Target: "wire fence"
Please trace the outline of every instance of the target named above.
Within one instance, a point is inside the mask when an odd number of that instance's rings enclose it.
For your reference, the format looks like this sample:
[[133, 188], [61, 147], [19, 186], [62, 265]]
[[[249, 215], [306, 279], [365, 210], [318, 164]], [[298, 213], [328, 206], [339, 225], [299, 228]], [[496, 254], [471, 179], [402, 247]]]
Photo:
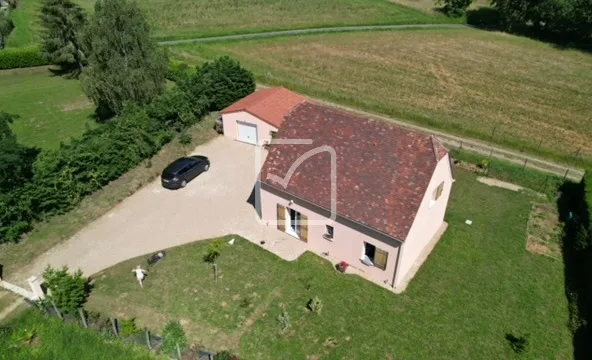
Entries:
[[[127, 319], [121, 319], [105, 316], [99, 312], [89, 311], [82, 308], [73, 313], [64, 313], [51, 301], [47, 300], [34, 302], [35, 301], [26, 300], [30, 305], [39, 309], [44, 312], [47, 316], [57, 318], [68, 324], [79, 326], [95, 332], [104, 336], [106, 340], [117, 340], [137, 346], [144, 347], [153, 352], [163, 354], [163, 350], [164, 338], [161, 336], [147, 329], [136, 329], [126, 334], [124, 323]], [[181, 347], [177, 344], [176, 350], [169, 354], [164, 354], [179, 360], [213, 360], [215, 355], [203, 349], [194, 347]]]

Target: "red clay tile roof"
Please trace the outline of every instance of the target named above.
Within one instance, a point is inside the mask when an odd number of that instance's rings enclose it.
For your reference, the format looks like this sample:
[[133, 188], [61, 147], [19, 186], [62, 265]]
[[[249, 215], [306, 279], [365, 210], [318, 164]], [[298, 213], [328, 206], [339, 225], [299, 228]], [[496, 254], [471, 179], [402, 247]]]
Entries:
[[328, 210], [331, 206], [330, 153], [324, 152], [314, 155], [302, 163], [293, 174], [286, 188], [266, 176], [273, 173], [283, 178], [297, 159], [309, 150], [328, 144], [336, 151], [337, 205], [336, 210], [337, 214], [377, 230], [399, 240], [405, 241], [438, 161], [449, 152], [433, 137], [401, 128], [383, 121], [369, 119], [358, 115], [304, 101], [287, 115], [278, 133], [278, 139], [312, 139], [312, 145], [295, 145], [273, 144], [261, 172], [261, 181]]
[[222, 110], [221, 114], [243, 111], [247, 112], [261, 119], [278, 128], [281, 126], [284, 118], [292, 109], [305, 100], [305, 98], [290, 91], [282, 87], [276, 87], [257, 91], [251, 94]]

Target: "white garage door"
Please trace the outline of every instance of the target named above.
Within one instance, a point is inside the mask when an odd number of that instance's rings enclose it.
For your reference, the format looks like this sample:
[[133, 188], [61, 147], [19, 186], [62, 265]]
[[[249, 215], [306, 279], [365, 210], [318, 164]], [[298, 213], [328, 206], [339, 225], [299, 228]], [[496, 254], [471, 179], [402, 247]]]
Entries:
[[255, 145], [257, 144], [257, 126], [253, 124], [238, 122], [238, 140], [244, 142], [249, 143]]

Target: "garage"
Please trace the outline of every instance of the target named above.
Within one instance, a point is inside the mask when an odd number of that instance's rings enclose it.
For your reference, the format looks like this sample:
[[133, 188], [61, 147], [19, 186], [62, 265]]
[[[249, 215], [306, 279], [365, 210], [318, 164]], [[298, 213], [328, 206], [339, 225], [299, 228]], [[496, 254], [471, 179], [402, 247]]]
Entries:
[[243, 122], [237, 122], [238, 134], [238, 139], [239, 141], [255, 145], [257, 144], [257, 125]]
[[258, 146], [267, 143], [271, 141], [272, 135], [277, 132], [281, 125], [285, 116], [297, 106], [306, 100], [302, 97], [284, 88], [280, 87], [264, 89], [251, 94], [231, 105], [221, 111], [222, 125], [224, 136], [241, 142]]

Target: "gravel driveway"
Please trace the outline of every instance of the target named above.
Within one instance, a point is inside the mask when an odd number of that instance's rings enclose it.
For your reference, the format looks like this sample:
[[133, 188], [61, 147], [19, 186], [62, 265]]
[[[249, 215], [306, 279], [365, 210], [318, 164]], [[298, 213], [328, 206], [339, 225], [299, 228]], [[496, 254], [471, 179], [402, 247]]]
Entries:
[[40, 275], [47, 264], [54, 266], [68, 265], [72, 269], [80, 268], [88, 276], [127, 259], [174, 246], [233, 233], [240, 235], [256, 243], [266, 240], [265, 248], [288, 260], [294, 260], [306, 250], [304, 244], [277, 230], [257, 223], [255, 208], [248, 201], [255, 183], [255, 147], [220, 136], [208, 143], [198, 147], [191, 153], [208, 156], [211, 162], [211, 168], [188, 184], [186, 188], [173, 191], [162, 188], [159, 178], [134, 194], [70, 239], [41, 256], [29, 268], [28, 275]]

